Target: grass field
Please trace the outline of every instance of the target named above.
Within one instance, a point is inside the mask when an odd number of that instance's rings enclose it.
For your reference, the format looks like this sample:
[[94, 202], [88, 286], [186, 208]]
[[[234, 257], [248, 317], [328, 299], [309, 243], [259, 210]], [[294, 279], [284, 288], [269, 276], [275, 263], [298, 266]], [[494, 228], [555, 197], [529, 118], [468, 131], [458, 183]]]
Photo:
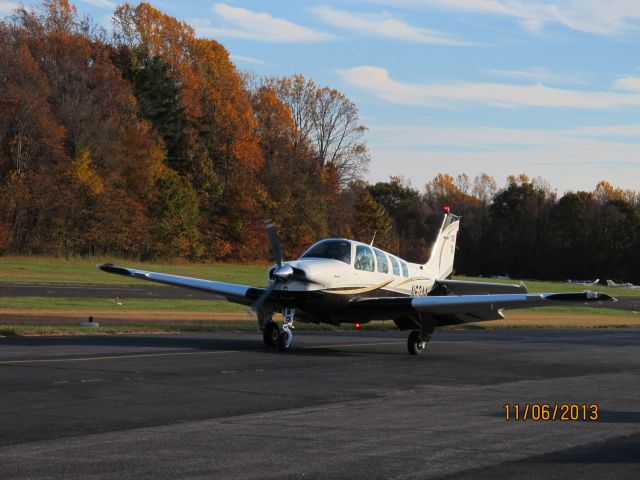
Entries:
[[[122, 299], [122, 305], [116, 305], [111, 299], [46, 297], [0, 297], [0, 333], [10, 334], [119, 333], [176, 331], [256, 330], [255, 316], [246, 307], [219, 300]], [[0, 290], [3, 283], [39, 284], [44, 283], [110, 285], [138, 284], [153, 285], [146, 282], [104, 273], [96, 268], [96, 264], [109, 262], [142, 269], [257, 286], [265, 286], [267, 264], [240, 265], [236, 264], [147, 263], [101, 258], [87, 258], [63, 259], [48, 257], [14, 257], [0, 257]], [[563, 307], [508, 311], [506, 320], [468, 324], [464, 328], [563, 328], [640, 327], [640, 315], [633, 312], [601, 308]], [[558, 282], [524, 281], [531, 293], [584, 291], [587, 287]], [[599, 286], [587, 288], [619, 297], [640, 297], [639, 290], [615, 289]], [[89, 330], [78, 327], [79, 323], [91, 315], [104, 326]], [[460, 280], [518, 283], [518, 280], [503, 280], [458, 276]], [[374, 322], [365, 328], [385, 328], [394, 326], [391, 322]], [[300, 328], [318, 328], [299, 323]]]
[[266, 286], [266, 271], [269, 264], [239, 264], [217, 263], [200, 264], [190, 263], [147, 263], [103, 257], [62, 259], [51, 257], [34, 257], [0, 256], [0, 283], [33, 284], [52, 283], [61, 284], [123, 285], [148, 283], [118, 275], [107, 274], [96, 268], [96, 264], [105, 263], [112, 263], [128, 267], [174, 274], [256, 286]]
[[248, 307], [222, 300], [150, 299], [130, 298], [121, 300], [122, 305], [116, 305], [112, 299], [98, 298], [35, 297], [34, 297], [0, 297], [0, 311], [14, 310], [33, 311], [96, 311], [108, 313], [151, 311], [178, 312], [245, 312]]

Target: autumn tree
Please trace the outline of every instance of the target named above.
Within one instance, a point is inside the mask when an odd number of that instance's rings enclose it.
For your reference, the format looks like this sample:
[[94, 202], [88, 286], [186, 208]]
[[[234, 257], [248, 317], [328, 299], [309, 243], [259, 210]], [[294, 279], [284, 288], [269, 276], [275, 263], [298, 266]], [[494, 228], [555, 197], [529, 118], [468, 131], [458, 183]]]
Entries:
[[388, 182], [379, 182], [368, 186], [368, 190], [374, 199], [382, 205], [389, 214], [393, 222], [393, 231], [392, 235], [395, 253], [406, 259], [420, 263], [424, 263], [427, 258], [431, 242], [430, 233], [432, 233], [426, 224], [427, 218], [431, 211], [428, 206], [424, 203], [419, 191], [399, 177], [391, 177]]
[[[8, 185], [12, 215], [22, 226], [16, 224], [13, 229], [15, 243], [21, 251], [42, 252], [48, 250], [63, 254], [93, 251], [101, 246], [92, 233], [92, 226], [97, 220], [101, 225], [100, 235], [104, 237], [105, 228], [111, 227], [110, 236], [115, 231], [114, 226], [95, 213], [114, 207], [112, 198], [133, 207], [125, 213], [112, 219], [128, 226], [146, 216], [145, 205], [153, 194], [153, 187], [162, 170], [164, 154], [147, 123], [137, 120], [135, 98], [129, 86], [111, 62], [108, 48], [66, 0], [50, 0], [34, 10], [18, 9], [10, 24], [2, 24], [2, 35], [14, 51], [7, 59], [20, 57], [19, 65], [11, 69], [17, 74], [28, 68], [16, 88], [22, 95], [29, 94], [32, 107], [29, 111], [39, 114], [28, 119], [29, 129], [38, 133], [38, 145], [50, 145], [47, 152], [39, 153], [38, 169], [24, 171], [24, 160], [32, 147], [30, 141], [21, 143], [20, 175], [26, 173], [18, 184]], [[27, 87], [31, 81], [34, 85], [32, 93]]]
[[286, 252], [290, 255], [298, 255], [318, 238], [327, 235], [326, 200], [323, 194], [323, 179], [322, 172], [315, 161], [312, 149], [307, 144], [297, 144], [297, 132], [290, 108], [278, 98], [277, 93], [269, 86], [263, 85], [251, 94], [252, 104], [257, 126], [257, 132], [264, 161], [261, 171], [261, 181], [266, 191], [264, 207], [268, 215], [280, 227], [280, 239]]
[[173, 171], [168, 170], [158, 179], [157, 190], [157, 198], [151, 206], [151, 210], [154, 219], [153, 226], [155, 243], [154, 251], [163, 256], [176, 256], [192, 258], [199, 258], [204, 252], [204, 247], [201, 242], [199, 228], [199, 215], [197, 195], [191, 185], [183, 178]]
[[149, 121], [162, 139], [166, 150], [166, 165], [183, 174], [189, 173], [189, 158], [185, 144], [185, 138], [187, 127], [187, 120], [180, 96], [180, 89], [177, 81], [169, 75], [170, 65], [160, 56], [152, 56], [146, 51], [137, 47], [132, 48], [121, 46], [112, 53], [112, 60], [122, 72], [124, 77], [132, 84], [138, 107], [138, 112], [141, 117]]
[[189, 118], [199, 118], [199, 103], [197, 99], [196, 75], [192, 67], [191, 48], [195, 35], [194, 29], [188, 24], [166, 14], [143, 1], [135, 7], [127, 3], [122, 4], [115, 8], [113, 19], [113, 43], [118, 46], [125, 46], [132, 50], [141, 49], [151, 58], [159, 57], [168, 63], [171, 76], [181, 85], [182, 101]]
[[370, 159], [367, 147], [363, 139], [366, 127], [361, 124], [357, 108], [343, 93], [328, 87], [319, 87], [311, 80], [306, 80], [302, 75], [298, 74], [294, 76], [268, 80], [268, 85], [276, 91], [280, 99], [290, 107], [298, 135], [296, 144], [311, 143], [315, 148], [317, 160], [322, 168], [328, 168], [336, 173], [339, 186], [343, 188], [366, 173]]
[[510, 176], [506, 187], [499, 191], [494, 197], [490, 210], [490, 227], [486, 232], [487, 237], [486, 244], [492, 248], [486, 253], [494, 272], [505, 273], [526, 278], [539, 278], [542, 272], [541, 261], [544, 255], [543, 243], [545, 227], [548, 211], [552, 201], [547, 196], [544, 190], [537, 188], [525, 174], [517, 177]]
[[360, 182], [352, 187], [357, 193], [357, 198], [355, 206], [354, 235], [356, 239], [369, 244], [375, 235], [375, 245], [383, 249], [390, 251], [397, 251], [397, 247], [393, 245], [393, 224], [391, 218], [382, 204], [376, 201], [367, 188], [365, 182]]
[[65, 131], [63, 127], [55, 118], [48, 102], [49, 94], [49, 82], [34, 59], [28, 46], [24, 42], [15, 43], [8, 26], [2, 25], [0, 42], [0, 173], [7, 174], [12, 171], [19, 176], [32, 169], [36, 168], [43, 162], [55, 162], [64, 157], [63, 139]]
[[593, 194], [586, 192], [569, 192], [564, 195], [549, 210], [549, 220], [545, 231], [546, 257], [550, 261], [545, 261], [545, 269], [550, 278], [588, 278], [593, 275], [599, 276], [597, 262], [599, 255], [598, 251], [603, 246], [597, 237], [599, 236], [594, 229], [594, 222], [597, 215], [596, 211], [597, 205]]

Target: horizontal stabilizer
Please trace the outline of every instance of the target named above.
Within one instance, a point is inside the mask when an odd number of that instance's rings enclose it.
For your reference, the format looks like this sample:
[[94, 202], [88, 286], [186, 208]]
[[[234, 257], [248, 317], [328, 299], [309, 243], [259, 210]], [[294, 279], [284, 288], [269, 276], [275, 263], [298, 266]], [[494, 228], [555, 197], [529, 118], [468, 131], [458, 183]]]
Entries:
[[513, 284], [509, 284], [490, 282], [460, 281], [459, 280], [436, 280], [434, 287], [432, 291], [432, 295], [474, 295], [508, 293], [528, 293], [526, 287], [522, 281], [519, 285]]

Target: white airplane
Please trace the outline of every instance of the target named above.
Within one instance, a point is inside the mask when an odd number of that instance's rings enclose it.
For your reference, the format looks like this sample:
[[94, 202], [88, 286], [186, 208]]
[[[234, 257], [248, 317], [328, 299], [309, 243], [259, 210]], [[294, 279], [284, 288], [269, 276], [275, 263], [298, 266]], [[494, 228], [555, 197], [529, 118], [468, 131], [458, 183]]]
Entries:
[[599, 283], [600, 279], [599, 278], [592, 281], [590, 280], [577, 280], [569, 279], [568, 278], [567, 283], [578, 285], [591, 286], [597, 286]]
[[[268, 269], [268, 289], [152, 272], [108, 264], [98, 265], [102, 271], [154, 282], [204, 291], [223, 296], [231, 302], [254, 306], [266, 346], [277, 346], [282, 352], [291, 349], [294, 318], [302, 322], [337, 324], [345, 323], [361, 324], [374, 320], [393, 320], [400, 330], [410, 330], [407, 344], [409, 353], [415, 355], [422, 352], [436, 327], [503, 318], [502, 309], [524, 308], [548, 305], [558, 302], [590, 302], [613, 301], [613, 297], [596, 292], [528, 294], [523, 282], [518, 285], [461, 281], [446, 279], [452, 272], [460, 218], [445, 210], [445, 215], [428, 261], [424, 264], [410, 263], [370, 245], [347, 239], [326, 239], [313, 244], [298, 260], [283, 262], [281, 249], [272, 223], [267, 222], [267, 231], [276, 264]], [[273, 313], [282, 313], [284, 319], [281, 327], [273, 321]]]
[[618, 288], [633, 289], [640, 288], [640, 287], [631, 283], [616, 283], [609, 279], [607, 281], [607, 286], [611, 288]]

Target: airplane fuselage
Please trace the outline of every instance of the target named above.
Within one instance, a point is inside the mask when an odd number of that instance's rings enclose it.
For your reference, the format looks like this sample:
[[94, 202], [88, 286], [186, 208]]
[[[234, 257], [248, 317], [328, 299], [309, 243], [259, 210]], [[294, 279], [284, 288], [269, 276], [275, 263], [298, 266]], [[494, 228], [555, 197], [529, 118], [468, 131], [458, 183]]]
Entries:
[[[284, 282], [274, 276], [275, 266], [271, 267], [268, 274], [270, 284], [275, 283], [274, 291], [279, 293], [285, 304], [296, 305], [300, 314], [298, 318], [303, 321], [336, 323], [351, 320], [344, 307], [356, 297], [416, 297], [428, 295], [432, 289], [436, 279], [427, 274], [423, 265], [408, 262], [382, 250], [360, 242], [344, 239], [327, 239], [315, 244], [297, 260], [284, 262], [293, 269], [293, 275]], [[367, 320], [359, 315], [354, 317], [353, 322]]]

